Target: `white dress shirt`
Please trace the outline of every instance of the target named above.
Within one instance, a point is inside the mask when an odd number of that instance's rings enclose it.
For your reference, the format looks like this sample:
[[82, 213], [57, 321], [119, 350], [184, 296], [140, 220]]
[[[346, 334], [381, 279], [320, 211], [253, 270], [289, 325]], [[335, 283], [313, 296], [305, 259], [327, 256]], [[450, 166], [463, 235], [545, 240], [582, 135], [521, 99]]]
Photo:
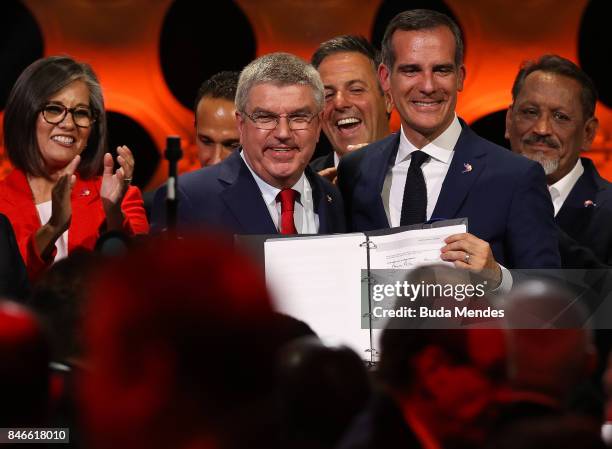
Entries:
[[584, 172], [584, 168], [579, 157], [576, 164], [571, 171], [558, 181], [548, 187], [553, 202], [554, 210], [554, 215], [556, 216], [566, 200], [579, 178]]
[[[311, 185], [303, 172], [301, 178], [291, 187], [298, 192], [294, 208], [294, 222], [296, 229], [299, 234], [317, 234], [319, 227], [319, 218], [314, 209], [314, 204]], [[280, 226], [281, 206], [280, 201], [277, 201], [277, 195], [282, 190], [267, 183], [256, 174], [250, 166], [244, 156], [244, 152], [241, 152], [241, 156], [253, 176], [277, 230], [280, 232]]]
[[[421, 165], [427, 191], [427, 205], [426, 216], [427, 220], [432, 219], [432, 214], [440, 194], [443, 182], [446, 176], [455, 153], [454, 149], [462, 131], [461, 125], [456, 115], [446, 130], [439, 136], [419, 150], [430, 156], [430, 159]], [[419, 149], [408, 140], [402, 127], [398, 151], [394, 165], [386, 176], [381, 194], [386, 213], [391, 227], [400, 226], [402, 202], [408, 169], [411, 161], [411, 154]], [[500, 285], [494, 291], [509, 292], [513, 283], [511, 273], [505, 267], [500, 264], [502, 277]], [[450, 217], [433, 217], [436, 218], [445, 219]]]
[[[459, 138], [462, 128], [456, 115], [448, 128], [439, 136], [419, 150], [430, 156], [429, 160], [423, 163], [421, 167], [425, 181], [427, 193], [427, 203], [426, 218], [430, 219], [440, 194], [443, 182], [455, 152], [454, 148]], [[400, 226], [401, 212], [406, 179], [411, 160], [412, 153], [418, 150], [406, 137], [402, 128], [401, 130], [399, 146], [395, 162], [391, 170], [387, 173], [381, 195], [387, 216], [391, 227]], [[449, 218], [447, 217], [434, 217], [438, 218]]]

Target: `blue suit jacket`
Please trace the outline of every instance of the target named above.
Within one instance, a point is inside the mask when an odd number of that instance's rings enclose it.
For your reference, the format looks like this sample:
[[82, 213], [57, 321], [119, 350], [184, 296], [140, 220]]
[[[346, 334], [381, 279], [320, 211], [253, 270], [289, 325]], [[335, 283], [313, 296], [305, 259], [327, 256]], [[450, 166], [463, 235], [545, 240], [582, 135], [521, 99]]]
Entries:
[[313, 171], [318, 172], [324, 169], [333, 167], [335, 166], [334, 155], [333, 151], [313, 160], [308, 164]]
[[[273, 234], [277, 231], [260, 191], [251, 173], [240, 155], [240, 151], [235, 151], [221, 163], [179, 176], [177, 195], [179, 201], [178, 212], [179, 229], [205, 227], [231, 234]], [[338, 233], [346, 230], [342, 199], [337, 188], [327, 181], [314, 173], [307, 166], [306, 174], [313, 190], [313, 200], [319, 219], [319, 233]], [[166, 187], [162, 186], [156, 193], [152, 213], [152, 223], [153, 231], [161, 231], [165, 226], [165, 209]]]
[[[463, 128], [455, 148], [455, 152], [431, 218], [435, 219], [468, 218], [469, 232], [489, 243], [497, 262], [509, 268], [551, 268], [560, 266], [557, 231], [554, 220], [554, 213], [543, 170], [539, 164], [517, 155], [480, 137], [461, 122]], [[381, 196], [385, 176], [395, 161], [399, 144], [399, 133], [395, 133], [382, 140], [344, 156], [339, 164], [339, 186], [344, 199], [349, 230], [364, 231], [389, 227]]]
[[590, 159], [581, 158], [584, 169], [583, 173], [574, 186], [555, 219], [560, 228], [565, 233], [560, 240], [560, 247], [563, 265], [567, 268], [603, 268], [612, 265], [612, 184], [600, 176]]

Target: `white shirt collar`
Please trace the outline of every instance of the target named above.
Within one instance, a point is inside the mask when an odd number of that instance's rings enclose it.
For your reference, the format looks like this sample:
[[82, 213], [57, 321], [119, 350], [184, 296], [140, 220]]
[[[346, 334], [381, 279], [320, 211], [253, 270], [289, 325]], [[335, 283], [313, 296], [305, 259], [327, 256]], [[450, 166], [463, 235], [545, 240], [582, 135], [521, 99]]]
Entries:
[[[462, 130], [461, 125], [456, 115], [448, 128], [442, 134], [422, 148], [420, 150], [427, 154], [431, 157], [445, 164], [450, 164], [454, 152], [454, 148], [460, 136]], [[413, 152], [418, 150], [407, 138], [402, 127], [400, 135], [400, 140], [396, 162], [397, 164], [407, 159]]]
[[[262, 194], [264, 200], [267, 205], [276, 204], [278, 193], [282, 190], [269, 184], [259, 177], [250, 166], [244, 155], [243, 149], [240, 154], [251, 173]], [[307, 190], [310, 192], [310, 185], [306, 190], [306, 178], [304, 172], [299, 179], [291, 188], [300, 194], [296, 200], [302, 204], [307, 196], [304, 191]]]
[[561, 206], [564, 203], [577, 181], [584, 172], [584, 168], [580, 158], [578, 158], [577, 162], [570, 172], [558, 181], [548, 187], [552, 197], [554, 198], [558, 198]]

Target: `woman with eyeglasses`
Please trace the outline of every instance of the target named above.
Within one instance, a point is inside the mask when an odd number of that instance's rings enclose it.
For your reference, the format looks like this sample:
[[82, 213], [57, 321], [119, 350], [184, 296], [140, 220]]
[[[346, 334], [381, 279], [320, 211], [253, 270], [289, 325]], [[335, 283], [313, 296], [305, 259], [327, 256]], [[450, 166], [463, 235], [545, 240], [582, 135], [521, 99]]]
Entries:
[[106, 152], [106, 118], [101, 88], [97, 78], [90, 66], [65, 56], [54, 56], [38, 60], [25, 69], [16, 82], [9, 96], [4, 113], [4, 144], [6, 153], [15, 169], [0, 184], [0, 212], [5, 214], [12, 223], [22, 255], [31, 279], [35, 279], [48, 266], [77, 248], [93, 249], [100, 232], [115, 230], [122, 231], [130, 235], [149, 232], [140, 191], [130, 185], [134, 169], [134, 157], [126, 146], [118, 147], [117, 171], [111, 154]]

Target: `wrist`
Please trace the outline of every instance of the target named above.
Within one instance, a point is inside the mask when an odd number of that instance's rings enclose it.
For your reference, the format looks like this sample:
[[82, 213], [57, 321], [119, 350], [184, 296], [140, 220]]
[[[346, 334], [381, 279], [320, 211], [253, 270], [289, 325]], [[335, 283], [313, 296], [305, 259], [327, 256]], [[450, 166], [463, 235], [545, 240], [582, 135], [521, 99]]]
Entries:
[[501, 284], [503, 279], [503, 275], [501, 267], [498, 263], [495, 264], [495, 268], [493, 271], [493, 280], [494, 286], [493, 290], [498, 289]]
[[56, 242], [65, 230], [48, 223], [40, 227], [35, 236], [34, 240], [36, 250], [40, 256], [41, 259], [46, 261], [50, 260], [54, 252]]
[[68, 226], [62, 226], [55, 223], [52, 216], [47, 223], [40, 228], [41, 233], [54, 241], [58, 239], [66, 230]]
[[121, 230], [123, 227], [124, 217], [123, 212], [120, 207], [111, 207], [105, 209], [106, 222], [108, 230]]

